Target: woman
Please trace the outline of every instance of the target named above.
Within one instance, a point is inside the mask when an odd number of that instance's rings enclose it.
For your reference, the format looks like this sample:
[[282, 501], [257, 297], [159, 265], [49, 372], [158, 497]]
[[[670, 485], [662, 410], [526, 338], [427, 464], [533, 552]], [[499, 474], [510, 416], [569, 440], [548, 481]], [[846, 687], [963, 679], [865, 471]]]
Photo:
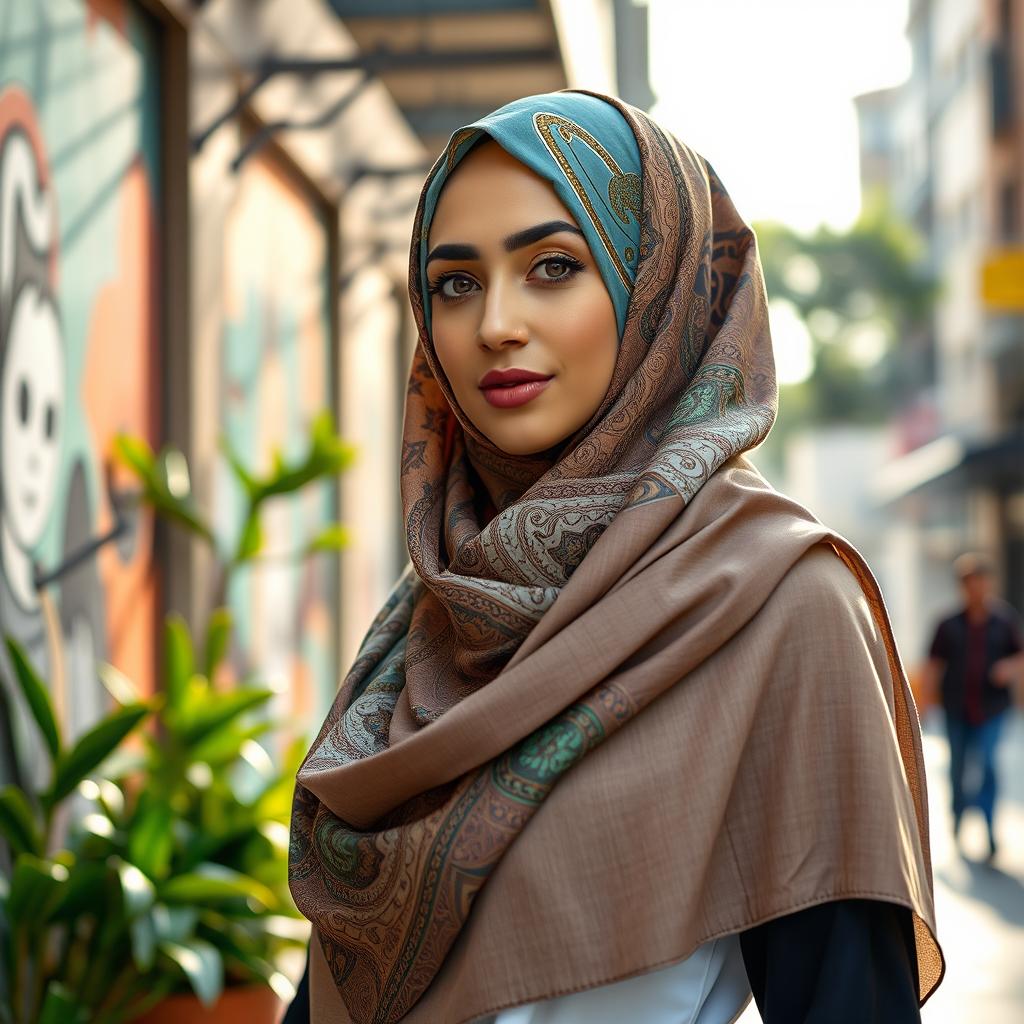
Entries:
[[414, 227], [409, 291], [421, 333], [407, 392], [401, 484], [412, 564], [376, 619], [298, 776], [292, 830], [292, 894], [314, 925], [309, 981], [313, 1021], [545, 1024], [733, 1021], [753, 992], [766, 1021], [912, 1021], [943, 971], [934, 931], [923, 772], [916, 717], [876, 586], [856, 551], [766, 484], [741, 456], [768, 434], [777, 400], [764, 292], [754, 239], [708, 165], [641, 114], [616, 100], [570, 91], [520, 100], [456, 133], [427, 180]]

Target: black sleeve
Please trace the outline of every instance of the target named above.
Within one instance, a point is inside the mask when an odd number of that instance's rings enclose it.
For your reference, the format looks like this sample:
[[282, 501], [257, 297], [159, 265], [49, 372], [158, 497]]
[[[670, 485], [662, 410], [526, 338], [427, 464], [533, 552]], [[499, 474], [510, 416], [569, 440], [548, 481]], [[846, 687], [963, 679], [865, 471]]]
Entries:
[[309, 962], [308, 955], [305, 970], [297, 988], [296, 995], [287, 1010], [281, 1024], [310, 1024], [309, 975]]
[[1016, 614], [1011, 614], [1008, 620], [1008, 637], [1007, 641], [1008, 645], [1008, 655], [1012, 656], [1024, 651], [1024, 632], [1021, 627], [1021, 620]]
[[915, 944], [911, 911], [893, 904], [870, 900], [839, 900], [808, 908], [740, 933], [741, 950], [752, 991], [764, 1024], [917, 1024], [920, 1020]]
[[950, 655], [945, 621], [938, 625], [929, 650], [929, 657], [945, 661], [949, 660]]

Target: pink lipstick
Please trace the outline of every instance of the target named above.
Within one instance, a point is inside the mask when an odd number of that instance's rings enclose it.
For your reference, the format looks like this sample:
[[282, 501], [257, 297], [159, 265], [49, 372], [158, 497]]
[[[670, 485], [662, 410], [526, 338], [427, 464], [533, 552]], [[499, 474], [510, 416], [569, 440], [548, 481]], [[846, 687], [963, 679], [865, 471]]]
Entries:
[[520, 406], [530, 401], [546, 389], [553, 377], [525, 369], [511, 368], [502, 370], [490, 370], [481, 380], [479, 386], [486, 400], [492, 405], [498, 408], [511, 408]]

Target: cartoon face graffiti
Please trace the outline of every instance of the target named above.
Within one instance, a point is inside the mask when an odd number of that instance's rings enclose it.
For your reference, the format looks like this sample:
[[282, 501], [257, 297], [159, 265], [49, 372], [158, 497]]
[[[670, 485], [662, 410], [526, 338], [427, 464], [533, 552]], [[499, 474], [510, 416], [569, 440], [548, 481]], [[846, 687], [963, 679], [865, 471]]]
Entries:
[[[26, 554], [38, 543], [52, 511], [57, 487], [64, 402], [64, 351], [53, 288], [56, 218], [51, 194], [40, 157], [22, 126], [15, 126], [0, 139], [0, 516], [9, 540]], [[13, 555], [9, 542], [3, 550], [7, 560]]]
[[53, 303], [35, 286], [27, 284], [20, 291], [15, 302], [6, 341], [6, 350], [0, 374], [0, 491], [3, 517], [19, 547], [28, 550], [38, 543], [50, 513], [55, 494], [59, 464], [61, 423], [63, 407], [64, 371], [59, 325]]

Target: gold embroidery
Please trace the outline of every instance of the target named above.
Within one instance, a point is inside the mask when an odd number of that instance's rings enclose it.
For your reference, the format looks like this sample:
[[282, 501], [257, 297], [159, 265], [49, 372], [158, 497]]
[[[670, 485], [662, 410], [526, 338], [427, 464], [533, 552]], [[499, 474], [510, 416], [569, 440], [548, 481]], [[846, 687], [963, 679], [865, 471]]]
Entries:
[[628, 224], [627, 212], [632, 212], [636, 221], [640, 223], [641, 211], [641, 180], [639, 175], [633, 172], [613, 176], [609, 181], [608, 190], [609, 201], [617, 215], [624, 224]]
[[469, 137], [478, 133], [480, 129], [472, 127], [467, 127], [458, 130], [451, 139], [449, 145], [445, 172], [446, 176], [450, 174], [455, 163], [458, 151], [463, 142]]
[[[564, 142], [571, 143], [574, 137], [578, 137], [604, 162], [612, 176], [609, 186], [609, 199], [613, 208], [625, 220], [623, 209], [628, 208], [639, 214], [639, 178], [634, 174], [624, 174], [607, 150], [587, 131], [573, 122], [554, 114], [539, 112], [534, 115], [535, 128], [554, 158], [585, 209], [607, 252], [624, 287], [628, 290], [632, 286], [629, 274], [595, 210], [588, 194], [551, 134], [556, 127]], [[616, 195], [612, 197], [612, 185], [616, 183]]]

